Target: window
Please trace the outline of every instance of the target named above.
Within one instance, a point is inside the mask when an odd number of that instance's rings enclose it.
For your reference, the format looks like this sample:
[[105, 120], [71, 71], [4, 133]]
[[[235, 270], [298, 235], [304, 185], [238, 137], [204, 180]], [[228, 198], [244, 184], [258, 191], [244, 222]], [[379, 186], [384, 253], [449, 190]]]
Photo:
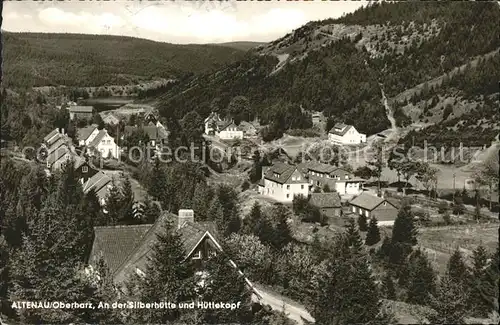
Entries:
[[290, 194], [286, 194], [286, 195], [287, 200], [290, 196]]
[[290, 190], [290, 185], [287, 185], [287, 190]]
[[82, 168], [82, 172], [85, 173], [89, 172], [88, 171], [88, 166], [83, 166]]
[[298, 181], [301, 179], [300, 176], [297, 176], [296, 179]]
[[301, 185], [301, 189], [304, 189], [304, 185]]
[[385, 200], [383, 204], [385, 207], [387, 204], [387, 202]]
[[200, 250], [195, 254], [193, 255], [192, 259], [201, 259], [201, 250]]

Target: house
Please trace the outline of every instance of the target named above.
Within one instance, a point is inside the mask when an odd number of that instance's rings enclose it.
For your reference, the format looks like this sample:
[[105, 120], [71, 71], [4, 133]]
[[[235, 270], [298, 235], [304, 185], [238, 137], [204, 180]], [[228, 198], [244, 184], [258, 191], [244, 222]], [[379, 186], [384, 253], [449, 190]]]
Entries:
[[354, 174], [340, 167], [323, 163], [311, 161], [299, 164], [300, 169], [307, 177], [310, 185], [322, 188], [326, 185], [332, 190], [334, 190], [342, 196], [357, 195], [362, 191], [363, 184], [365, 180], [354, 176]]
[[99, 152], [102, 157], [107, 158], [111, 158], [118, 159], [119, 155], [119, 147], [115, 142], [114, 138], [109, 135], [106, 129], [104, 129], [99, 131], [92, 141], [88, 145], [88, 153], [92, 155], [94, 152]]
[[217, 125], [217, 129], [215, 133], [215, 135], [224, 140], [228, 140], [243, 139], [244, 134], [242, 130], [231, 120], [232, 121], [226, 121], [218, 122]]
[[77, 154], [72, 151], [72, 146], [71, 139], [64, 133], [64, 129], [55, 129], [48, 134], [48, 135], [44, 137], [41, 147], [46, 150], [46, 155], [45, 160], [47, 169], [52, 170], [50, 171], [60, 170], [62, 166], [74, 156]]
[[330, 192], [326, 193], [311, 193], [309, 199], [309, 203], [314, 206], [318, 208], [322, 214], [330, 218], [333, 217], [340, 217], [342, 214], [342, 208], [340, 195], [336, 192]]
[[74, 156], [74, 167], [75, 173], [82, 184], [84, 184], [97, 173], [98, 173], [98, 170], [97, 170], [91, 166], [85, 158], [78, 156]]
[[312, 122], [314, 125], [322, 123], [324, 120], [324, 116], [322, 112], [317, 111], [313, 111], [311, 115], [312, 121]]
[[115, 125], [119, 124], [120, 120], [120, 119], [113, 114], [109, 114], [103, 118], [103, 122], [106, 124], [111, 125]]
[[99, 203], [103, 206], [105, 203], [106, 197], [109, 189], [112, 185], [112, 178], [107, 175], [101, 171], [92, 171], [93, 175], [86, 180], [82, 182], [83, 187], [83, 191], [86, 195], [90, 190], [94, 190], [99, 200]]
[[210, 135], [214, 135], [217, 130], [217, 123], [222, 122], [217, 112], [213, 112], [204, 120], [204, 124], [205, 134]]
[[363, 214], [369, 219], [375, 216], [381, 225], [390, 225], [393, 223], [397, 216], [399, 208], [396, 203], [385, 198], [376, 196], [368, 193], [364, 192], [350, 201], [349, 204], [351, 211], [359, 215]]
[[[189, 209], [179, 210], [177, 216], [168, 212], [163, 213], [154, 224], [98, 227], [94, 227], [95, 237], [88, 262], [95, 266], [101, 255], [108, 267], [115, 284], [120, 285], [134, 273], [140, 276], [145, 276], [147, 262], [151, 257], [154, 245], [157, 241], [157, 235], [164, 231], [164, 224], [168, 221], [172, 222], [174, 229], [181, 237], [184, 250], [186, 254], [184, 260], [192, 259], [199, 272], [204, 270], [202, 262], [224, 251], [216, 229], [215, 222], [195, 222], [194, 217], [194, 211]], [[256, 295], [260, 295], [249, 280], [245, 277], [246, 282]], [[231, 264], [241, 275], [245, 276], [231, 259]]]
[[83, 128], [79, 128], [77, 131], [77, 137], [78, 145], [81, 146], [88, 146], [95, 138], [98, 134], [99, 132], [97, 124], [93, 124], [91, 125]]
[[309, 193], [309, 185], [307, 179], [297, 166], [283, 163], [277, 163], [272, 166], [262, 169], [263, 176], [259, 184], [259, 193], [270, 197], [280, 202], [292, 202], [294, 196], [301, 194], [307, 197]]
[[92, 106], [82, 106], [76, 105], [74, 106], [70, 106], [69, 109], [70, 119], [73, 120], [78, 119], [83, 120], [87, 120], [92, 118], [94, 111], [94, 107]]
[[150, 110], [144, 113], [144, 121], [147, 122], [151, 122], [155, 124], [158, 120], [158, 119], [156, 115], [153, 110]]
[[62, 166], [68, 162], [68, 161], [74, 157], [69, 147], [65, 144], [58, 147], [58, 148], [48, 152], [46, 162], [47, 169], [51, 170], [52, 171], [61, 170]]
[[338, 123], [329, 131], [328, 138], [331, 141], [337, 144], [352, 145], [358, 144], [366, 142], [366, 135], [358, 132], [352, 125], [347, 125], [342, 123]]
[[252, 137], [257, 135], [258, 134], [258, 130], [256, 125], [253, 122], [241, 121], [240, 125], [238, 127], [239, 130], [243, 131], [243, 136], [246, 137]]
[[158, 149], [163, 145], [167, 145], [169, 133], [158, 121], [155, 125], [151, 123], [149, 125], [141, 127], [133, 126], [125, 126], [124, 130], [125, 136], [122, 137], [122, 140], [127, 136], [132, 134], [137, 131], [142, 130], [148, 137], [149, 141], [149, 145]]

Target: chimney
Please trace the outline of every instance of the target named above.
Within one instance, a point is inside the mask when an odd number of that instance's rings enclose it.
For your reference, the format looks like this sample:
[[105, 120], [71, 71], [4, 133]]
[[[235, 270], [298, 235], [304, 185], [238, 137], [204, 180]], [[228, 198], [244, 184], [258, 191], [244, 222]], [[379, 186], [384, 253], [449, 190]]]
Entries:
[[177, 228], [180, 229], [183, 225], [184, 223], [189, 222], [194, 223], [194, 210], [190, 209], [180, 209], [178, 212], [178, 224]]
[[63, 128], [62, 127], [60, 132], [63, 136], [65, 133], [65, 129]]

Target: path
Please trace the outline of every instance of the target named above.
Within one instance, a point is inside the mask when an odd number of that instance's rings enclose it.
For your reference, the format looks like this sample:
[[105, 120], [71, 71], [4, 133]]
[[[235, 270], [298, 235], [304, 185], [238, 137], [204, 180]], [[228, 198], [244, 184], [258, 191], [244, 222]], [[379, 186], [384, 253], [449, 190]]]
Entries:
[[314, 319], [305, 308], [299, 305], [298, 303], [290, 302], [291, 300], [283, 297], [278, 294], [272, 293], [268, 290], [266, 290], [263, 286], [254, 284], [258, 291], [261, 296], [261, 300], [260, 302], [264, 305], [269, 305], [272, 309], [276, 311], [285, 312], [289, 318], [295, 321], [300, 325], [304, 324], [303, 318], [309, 322], [314, 322]]

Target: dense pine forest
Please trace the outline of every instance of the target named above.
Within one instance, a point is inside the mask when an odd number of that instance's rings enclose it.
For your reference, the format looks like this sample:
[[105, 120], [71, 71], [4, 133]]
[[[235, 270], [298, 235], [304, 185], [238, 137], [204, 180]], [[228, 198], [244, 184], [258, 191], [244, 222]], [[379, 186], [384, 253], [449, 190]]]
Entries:
[[121, 36], [66, 34], [18, 33], [2, 32], [3, 50], [3, 85], [9, 88], [28, 88], [34, 86], [56, 86], [60, 85], [82, 87], [135, 84], [157, 78], [175, 79], [203, 72], [210, 72], [242, 57], [245, 52], [239, 49], [215, 45], [179, 45]]

